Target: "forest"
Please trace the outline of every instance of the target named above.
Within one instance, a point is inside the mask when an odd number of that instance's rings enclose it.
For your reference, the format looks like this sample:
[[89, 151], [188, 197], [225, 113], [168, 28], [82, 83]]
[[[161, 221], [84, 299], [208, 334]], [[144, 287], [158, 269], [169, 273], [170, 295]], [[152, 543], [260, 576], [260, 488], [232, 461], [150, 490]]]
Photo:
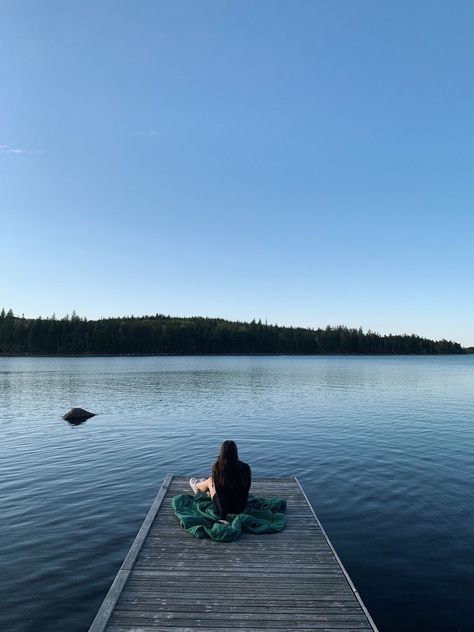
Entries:
[[243, 322], [203, 317], [176, 317], [167, 315], [114, 317], [91, 320], [78, 316], [75, 312], [60, 319], [53, 316], [46, 318], [27, 318], [14, 315], [13, 311], [0, 311], [0, 355], [188, 355], [237, 354], [277, 354], [300, 355], [323, 354], [460, 354], [466, 352], [459, 343], [445, 340], [435, 341], [414, 335], [382, 335], [369, 331], [341, 326], [317, 328], [288, 327], [259, 321]]

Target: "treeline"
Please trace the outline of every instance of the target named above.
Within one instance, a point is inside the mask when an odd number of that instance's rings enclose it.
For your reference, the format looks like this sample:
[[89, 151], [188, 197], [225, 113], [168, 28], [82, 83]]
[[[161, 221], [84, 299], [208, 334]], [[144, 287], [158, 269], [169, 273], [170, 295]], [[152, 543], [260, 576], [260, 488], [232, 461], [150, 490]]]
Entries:
[[380, 335], [374, 332], [340, 326], [321, 329], [286, 327], [253, 321], [249, 323], [199, 317], [185, 318], [167, 316], [160, 314], [153, 316], [109, 318], [94, 320], [79, 317], [75, 312], [61, 319], [40, 317], [33, 319], [15, 316], [12, 310], [0, 312], [0, 354], [51, 355], [142, 355], [269, 354], [458, 354], [466, 352], [458, 343], [444, 340], [434, 341], [414, 335]]

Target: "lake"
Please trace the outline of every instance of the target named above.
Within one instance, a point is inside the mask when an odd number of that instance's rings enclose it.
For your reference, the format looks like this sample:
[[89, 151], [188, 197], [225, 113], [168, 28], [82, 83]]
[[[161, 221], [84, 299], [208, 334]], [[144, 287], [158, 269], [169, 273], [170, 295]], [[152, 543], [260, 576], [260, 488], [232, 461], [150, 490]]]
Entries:
[[[18, 358], [0, 358], [0, 603], [0, 629], [9, 632], [86, 632], [166, 473], [206, 476], [224, 438], [236, 439], [242, 459], [251, 465], [254, 476], [298, 476], [344, 564], [381, 632], [465, 632], [474, 630], [474, 356], [410, 357], [278, 357]], [[73, 405], [99, 413], [81, 425], [72, 426], [60, 418]]]

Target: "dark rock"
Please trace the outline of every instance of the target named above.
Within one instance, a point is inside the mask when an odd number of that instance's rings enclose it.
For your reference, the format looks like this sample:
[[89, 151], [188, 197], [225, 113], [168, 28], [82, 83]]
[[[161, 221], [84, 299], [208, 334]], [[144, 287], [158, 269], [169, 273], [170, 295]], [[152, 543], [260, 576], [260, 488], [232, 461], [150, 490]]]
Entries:
[[63, 419], [67, 421], [74, 421], [85, 420], [96, 415], [93, 413], [81, 408], [73, 408], [63, 415]]

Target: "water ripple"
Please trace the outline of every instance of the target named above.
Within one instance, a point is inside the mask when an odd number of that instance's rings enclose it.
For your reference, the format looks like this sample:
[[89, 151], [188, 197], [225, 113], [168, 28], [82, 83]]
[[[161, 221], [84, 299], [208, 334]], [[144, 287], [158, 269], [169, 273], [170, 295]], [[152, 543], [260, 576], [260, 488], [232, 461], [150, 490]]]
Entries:
[[[393, 357], [218, 358], [0, 358], [0, 423], [2, 442], [0, 470], [0, 601], [0, 629], [10, 632], [81, 632], [87, 630], [166, 472], [206, 474], [222, 440], [231, 437], [238, 441], [242, 457], [251, 463], [254, 475], [297, 475], [300, 479], [381, 631], [472, 631], [474, 582], [474, 515], [472, 509], [474, 426], [474, 357], [411, 358]], [[61, 420], [61, 414], [77, 404], [100, 414], [75, 427]]]

